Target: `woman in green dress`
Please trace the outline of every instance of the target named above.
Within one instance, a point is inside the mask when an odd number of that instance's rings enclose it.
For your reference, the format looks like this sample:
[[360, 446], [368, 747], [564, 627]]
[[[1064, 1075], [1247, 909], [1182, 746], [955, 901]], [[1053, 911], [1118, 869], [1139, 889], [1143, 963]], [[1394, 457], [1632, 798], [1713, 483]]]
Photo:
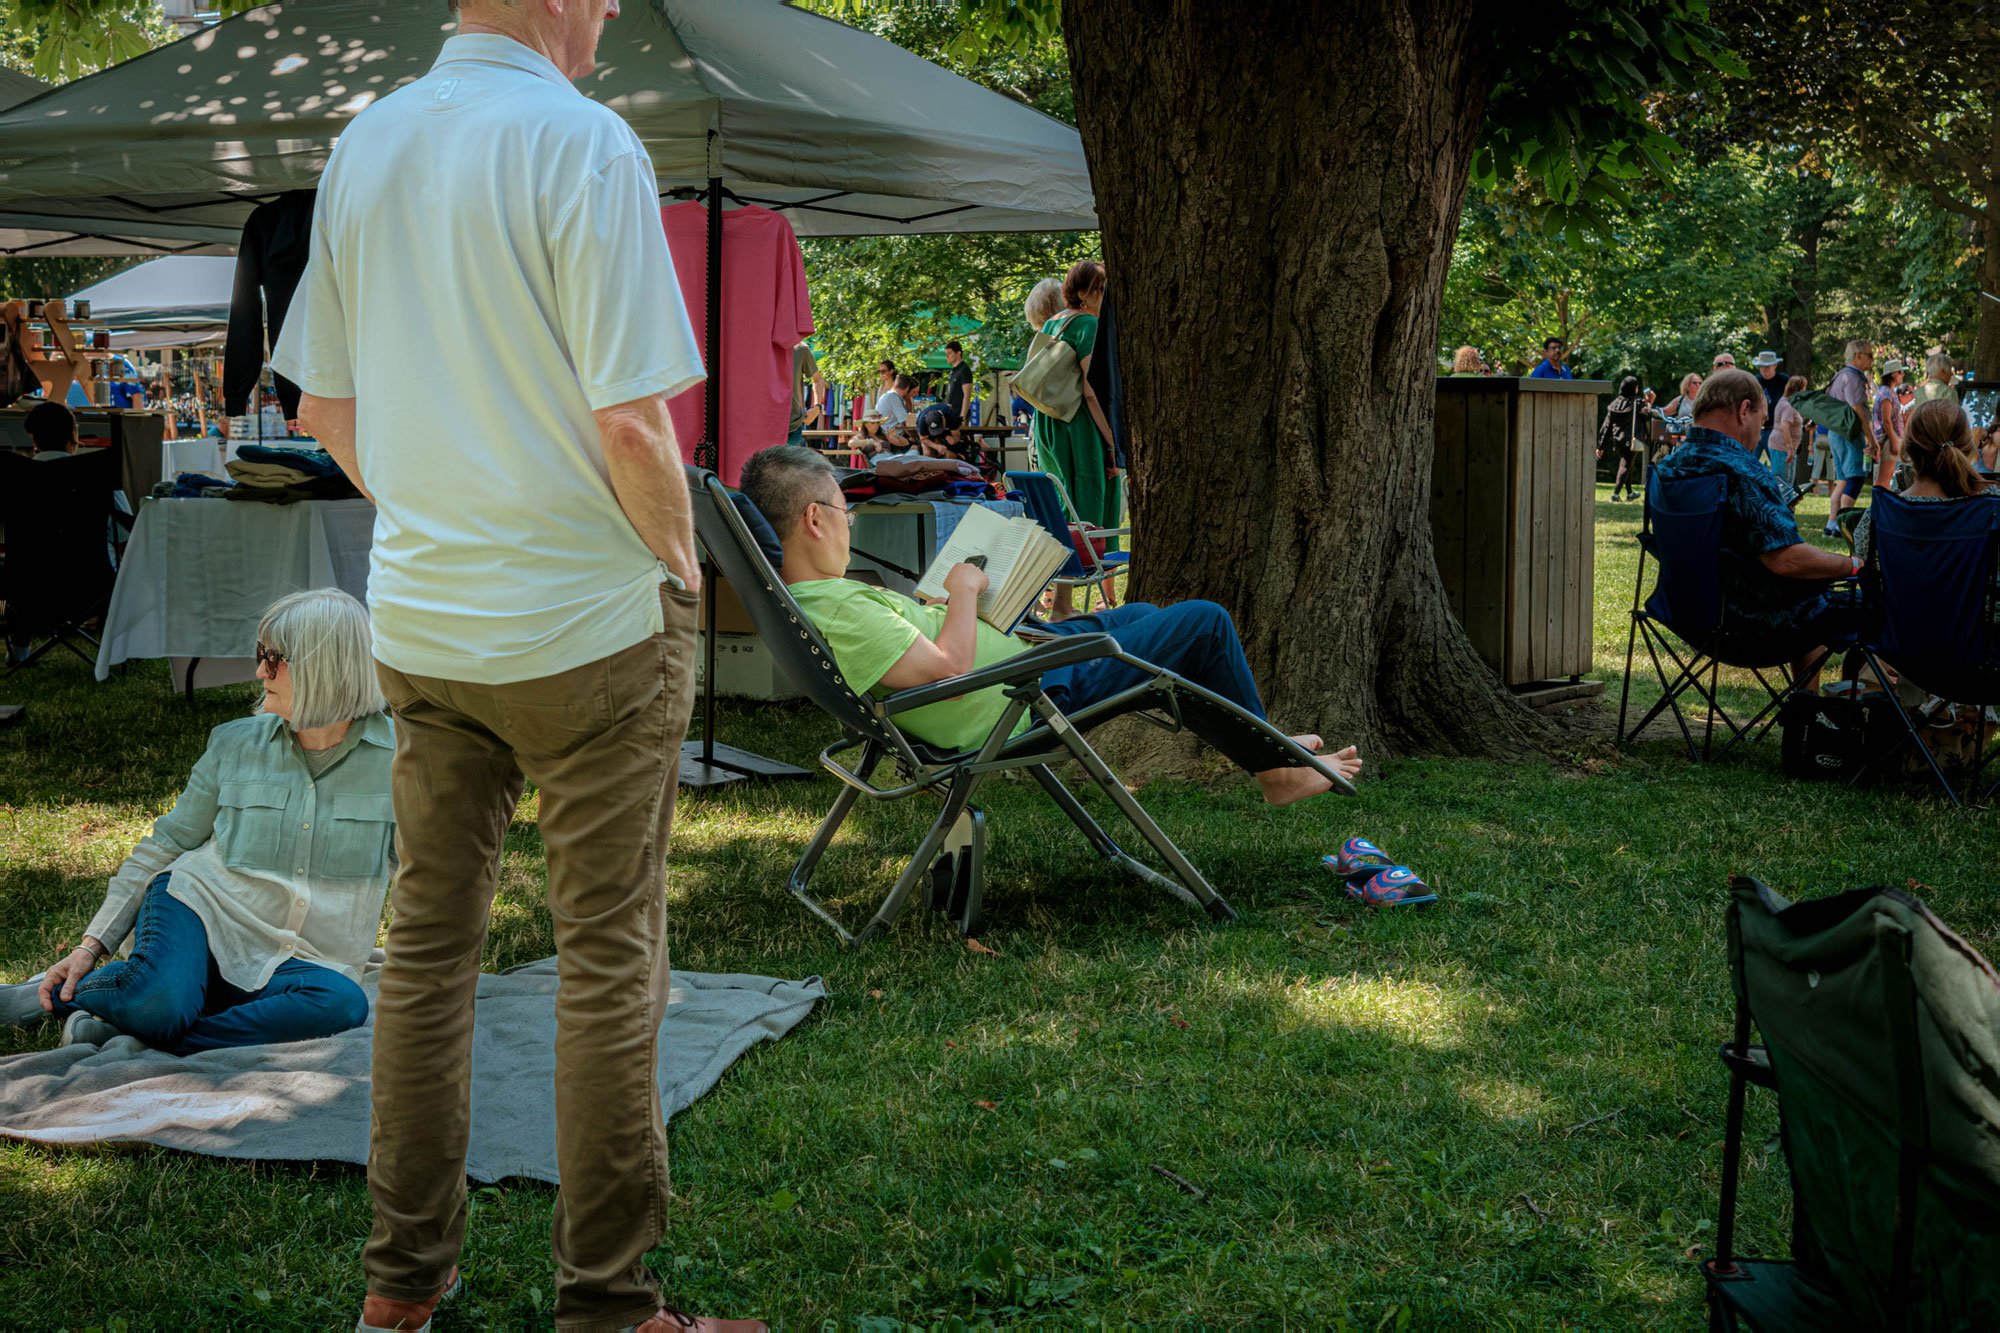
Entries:
[[[1049, 319], [1041, 331], [1068, 343], [1077, 355], [1083, 375], [1083, 408], [1067, 423], [1047, 413], [1035, 413], [1031, 436], [1040, 468], [1056, 477], [1068, 494], [1083, 524], [1106, 528], [1120, 527], [1121, 471], [1116, 465], [1111, 430], [1105, 409], [1092, 390], [1087, 377], [1107, 280], [1103, 265], [1084, 260], [1071, 267], [1061, 287], [1066, 309]], [[1072, 589], [1058, 588], [1054, 613], [1059, 619], [1072, 611]], [[1106, 549], [1116, 546], [1113, 538]]]

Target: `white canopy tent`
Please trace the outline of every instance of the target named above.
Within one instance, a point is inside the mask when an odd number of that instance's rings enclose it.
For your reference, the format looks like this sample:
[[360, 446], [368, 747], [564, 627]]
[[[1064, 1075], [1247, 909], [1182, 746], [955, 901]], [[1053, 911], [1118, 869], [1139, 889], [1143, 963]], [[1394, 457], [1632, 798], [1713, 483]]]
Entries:
[[[663, 196], [693, 197], [719, 178], [726, 196], [783, 210], [800, 235], [1089, 229], [1096, 225], [1085, 157], [1074, 129], [866, 33], [772, 0], [638, 0], [606, 27], [598, 69], [578, 87], [623, 114], [652, 154]], [[403, 0], [285, 0], [247, 12], [168, 46], [0, 111], [0, 226], [65, 237], [71, 253], [116, 252], [134, 237], [162, 246], [232, 246], [250, 209], [277, 192], [313, 186], [343, 125], [366, 106], [427, 70], [453, 26], [435, 6]]]
[[235, 260], [227, 256], [171, 256], [144, 262], [74, 293], [72, 299], [90, 301], [93, 318], [121, 329], [215, 333], [226, 327], [233, 288]]

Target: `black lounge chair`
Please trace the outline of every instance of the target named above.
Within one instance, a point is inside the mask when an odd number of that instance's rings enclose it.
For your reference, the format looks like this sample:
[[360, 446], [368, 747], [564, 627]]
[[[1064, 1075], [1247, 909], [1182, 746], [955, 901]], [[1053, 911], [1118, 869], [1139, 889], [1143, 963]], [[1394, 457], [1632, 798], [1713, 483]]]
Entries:
[[[1916, 899], [1898, 889], [1873, 888], [1793, 904], [1750, 877], [1731, 879], [1727, 949], [1737, 1003], [1733, 1038], [1720, 1052], [1730, 1076], [1716, 1254], [1702, 1263], [1713, 1330], [1730, 1330], [1740, 1318], [1758, 1330], [1994, 1329], [2000, 1322], [2000, 974]], [[1747, 1086], [1775, 1090], [1794, 1203], [1790, 1261], [1746, 1259], [1734, 1252]], [[1753, 1022], [1764, 1045], [1750, 1044]]]
[[[789, 877], [788, 889], [850, 946], [857, 946], [894, 922], [921, 879], [928, 879], [931, 907], [950, 916], [967, 936], [979, 930], [984, 886], [985, 816], [971, 798], [992, 773], [1025, 768], [1102, 857], [1224, 922], [1237, 914], [1141, 807], [1085, 739], [1083, 733], [1115, 717], [1133, 712], [1170, 730], [1227, 731], [1268, 758], [1263, 767], [1317, 767], [1341, 793], [1353, 794], [1352, 786], [1284, 733], [1204, 688], [1123, 652], [1107, 634], [1061, 636], [995, 666], [877, 699], [858, 693], [844, 680], [830, 652], [775, 572], [781, 557], [775, 533], [747, 497], [729, 491], [712, 472], [688, 469], [700, 543], [739, 596], [778, 662], [811, 699], [841, 725], [843, 736], [820, 754], [821, 764], [845, 785]], [[809, 892], [813, 871], [861, 796], [891, 802], [923, 792], [942, 792], [942, 809], [899, 878], [865, 926], [851, 932]], [[900, 729], [896, 718], [912, 709], [994, 686], [1005, 687], [1010, 703], [978, 749], [951, 753], [929, 745]], [[1149, 674], [1147, 682], [1067, 716], [1054, 705], [1038, 684], [1047, 669], [1110, 656]], [[1068, 758], [1077, 761], [1094, 784], [1114, 803], [1172, 872], [1165, 875], [1122, 850], [1051, 769]], [[886, 786], [874, 780], [883, 759], [892, 760], [899, 774]], [[1010, 736], [1024, 713], [1033, 713], [1036, 724], [1019, 736]], [[858, 748], [859, 756], [845, 763], [839, 756]]]

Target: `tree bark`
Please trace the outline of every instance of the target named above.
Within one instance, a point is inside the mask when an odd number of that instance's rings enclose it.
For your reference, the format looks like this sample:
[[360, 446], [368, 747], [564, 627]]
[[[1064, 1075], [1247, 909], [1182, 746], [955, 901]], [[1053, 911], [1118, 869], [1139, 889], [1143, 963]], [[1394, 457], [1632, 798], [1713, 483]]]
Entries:
[[1135, 548], [1133, 596], [1159, 602], [1208, 597], [1233, 612], [1275, 721], [1376, 750], [1505, 755], [1552, 741], [1554, 728], [1515, 700], [1475, 652], [1446, 605], [1429, 530], [1437, 316], [1488, 82], [1478, 5], [1469, 0], [1211, 4], [1199, 0], [1063, 0], [1077, 108], [1123, 333]]
[[1824, 222], [1816, 217], [1801, 229], [1797, 237], [1801, 257], [1791, 279], [1791, 316], [1788, 322], [1788, 340], [1783, 346], [1786, 374], [1807, 376], [1809, 384], [1814, 384], [1814, 339], [1816, 324], [1818, 285], [1817, 258]]
[[[2000, 378], [2000, 302], [1983, 294], [1978, 298], [1979, 310], [1974, 355], [1976, 378], [1982, 383], [1990, 383]], [[2000, 198], [1989, 197], [1980, 227], [1982, 247], [1980, 270], [1982, 292], [2000, 296]]]

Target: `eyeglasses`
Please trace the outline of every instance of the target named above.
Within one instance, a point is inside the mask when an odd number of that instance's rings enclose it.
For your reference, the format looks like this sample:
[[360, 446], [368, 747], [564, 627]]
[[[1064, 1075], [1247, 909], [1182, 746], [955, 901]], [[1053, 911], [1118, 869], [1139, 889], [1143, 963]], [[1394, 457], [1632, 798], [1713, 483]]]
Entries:
[[812, 503], [824, 509], [836, 510], [845, 516], [851, 526], [855, 519], [855, 512], [861, 502], [855, 502], [837, 506], [827, 502], [813, 501]]
[[260, 643], [255, 647], [255, 658], [260, 668], [268, 667], [275, 676], [278, 667], [288, 662], [288, 655]]

